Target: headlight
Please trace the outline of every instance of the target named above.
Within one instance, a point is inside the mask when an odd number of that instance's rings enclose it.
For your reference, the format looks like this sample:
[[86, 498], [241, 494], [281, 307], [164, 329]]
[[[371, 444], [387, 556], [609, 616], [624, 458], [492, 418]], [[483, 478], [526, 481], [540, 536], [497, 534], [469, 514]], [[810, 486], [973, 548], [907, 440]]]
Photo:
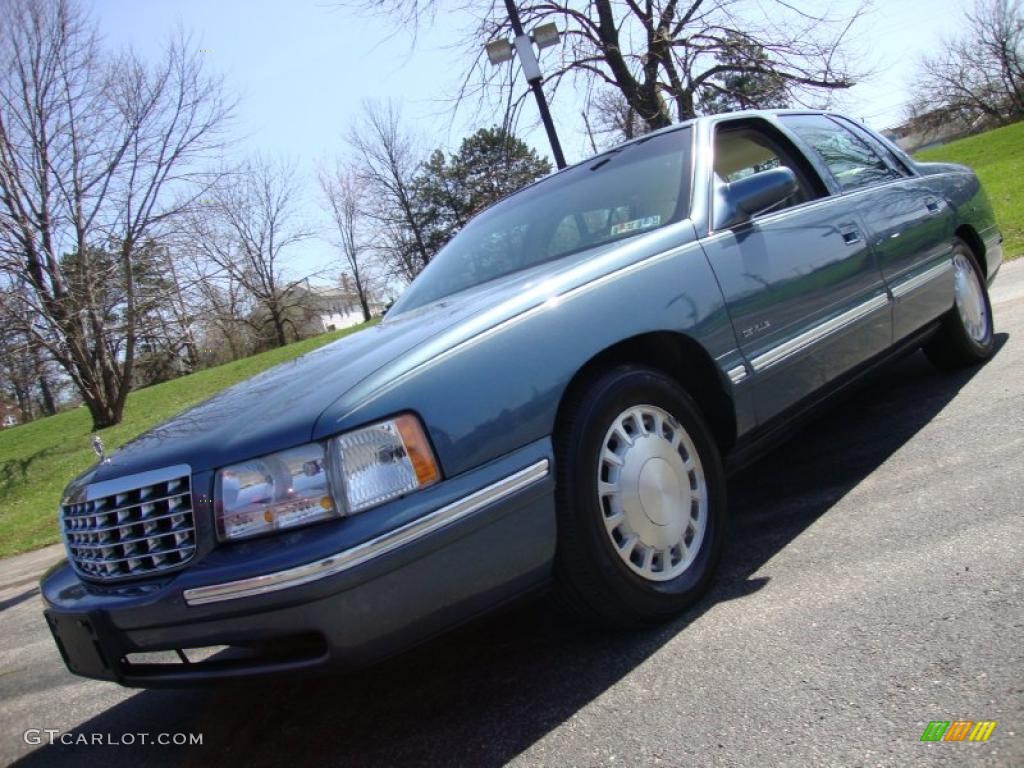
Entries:
[[215, 483], [215, 513], [218, 535], [221, 540], [235, 540], [360, 512], [439, 481], [441, 473], [417, 417], [407, 414], [332, 438], [325, 445], [314, 443], [227, 467], [217, 472]]
[[319, 444], [311, 444], [234, 465], [218, 471], [215, 483], [215, 513], [218, 533], [221, 539], [240, 539], [279, 529], [288, 528], [338, 516], [338, 511], [329, 489], [324, 448]]
[[414, 416], [407, 414], [341, 435], [332, 441], [339, 457], [343, 494], [347, 514], [359, 512], [438, 481], [440, 473], [426, 437], [418, 421]]

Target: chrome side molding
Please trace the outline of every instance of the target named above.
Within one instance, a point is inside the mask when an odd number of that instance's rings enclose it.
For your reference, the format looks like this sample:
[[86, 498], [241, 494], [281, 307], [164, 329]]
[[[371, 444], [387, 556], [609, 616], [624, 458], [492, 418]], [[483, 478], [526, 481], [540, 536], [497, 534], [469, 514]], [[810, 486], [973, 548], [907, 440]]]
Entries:
[[751, 360], [755, 372], [760, 372], [807, 348], [826, 337], [866, 317], [872, 313], [887, 306], [889, 302], [888, 294], [879, 294], [857, 306], [840, 314], [757, 356]]
[[944, 274], [948, 271], [952, 270], [953, 266], [951, 261], [943, 261], [943, 262], [916, 275], [895, 284], [890, 288], [895, 299], [901, 298]]
[[726, 372], [728, 377], [734, 385], [743, 381], [747, 376], [747, 368], [743, 363], [730, 369]]
[[183, 594], [187, 604], [193, 606], [219, 602], [269, 593], [305, 584], [343, 572], [423, 538], [494, 503], [522, 490], [548, 476], [550, 470], [549, 460], [545, 458], [492, 484], [408, 523], [368, 541], [320, 560], [280, 571], [225, 583], [187, 589]]

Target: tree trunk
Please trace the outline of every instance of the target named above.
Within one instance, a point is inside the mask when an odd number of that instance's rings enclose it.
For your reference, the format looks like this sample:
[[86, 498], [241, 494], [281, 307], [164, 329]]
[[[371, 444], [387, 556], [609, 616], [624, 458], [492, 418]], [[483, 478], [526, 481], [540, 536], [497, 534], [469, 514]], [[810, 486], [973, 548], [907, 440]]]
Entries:
[[48, 416], [56, 415], [56, 406], [51, 388], [45, 374], [40, 374], [38, 378], [38, 384], [41, 395], [41, 401], [43, 412]]
[[123, 405], [120, 409], [115, 405], [103, 399], [90, 398], [86, 400], [86, 405], [90, 412], [93, 424], [92, 431], [98, 431], [115, 425], [121, 422], [123, 411]]
[[199, 355], [198, 346], [195, 340], [194, 334], [188, 330], [184, 346], [186, 354], [186, 363], [189, 372], [193, 372], [197, 370], [199, 365]]
[[286, 346], [287, 342], [284, 319], [276, 306], [271, 309], [271, 319], [278, 347]]
[[27, 390], [23, 387], [15, 385], [14, 389], [19, 411], [21, 416], [22, 423], [26, 423], [32, 420], [33, 416], [31, 399]]
[[116, 385], [113, 373], [88, 369], [79, 369], [80, 378], [75, 381], [82, 381], [85, 385], [79, 385], [79, 390], [92, 418], [94, 431], [116, 425], [121, 421], [123, 410], [124, 400], [118, 398]]

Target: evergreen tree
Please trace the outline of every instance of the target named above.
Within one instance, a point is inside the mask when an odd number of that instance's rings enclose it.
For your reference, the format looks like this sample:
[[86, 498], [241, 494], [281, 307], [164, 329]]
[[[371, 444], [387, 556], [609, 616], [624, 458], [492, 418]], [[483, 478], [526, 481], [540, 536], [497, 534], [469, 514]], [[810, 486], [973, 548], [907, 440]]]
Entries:
[[722, 73], [706, 80], [701, 91], [699, 109], [702, 114], [714, 114], [745, 109], [773, 109], [790, 107], [791, 101], [785, 79], [779, 74], [761, 45], [751, 42], [736, 34], [728, 34], [728, 46], [719, 56], [717, 64], [723, 68]]
[[551, 172], [551, 164], [523, 141], [501, 128], [481, 128], [463, 140], [457, 153], [446, 156], [442, 150], [435, 150], [422, 166], [414, 181], [414, 195], [417, 203], [419, 219], [423, 222], [428, 251], [435, 253], [474, 215], [488, 206]]

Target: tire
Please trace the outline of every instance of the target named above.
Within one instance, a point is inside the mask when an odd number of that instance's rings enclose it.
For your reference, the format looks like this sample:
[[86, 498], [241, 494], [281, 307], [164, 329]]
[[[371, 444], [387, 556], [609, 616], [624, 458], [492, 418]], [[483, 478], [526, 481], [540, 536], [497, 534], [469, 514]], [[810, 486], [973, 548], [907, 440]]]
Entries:
[[[579, 617], [607, 626], [634, 627], [666, 621], [694, 603], [706, 589], [717, 564], [722, 545], [727, 513], [725, 477], [720, 454], [700, 411], [688, 393], [666, 375], [653, 369], [621, 365], [599, 376], [567, 402], [567, 414], [556, 433], [558, 534], [555, 566], [556, 594]], [[612, 464], [610, 453], [623, 462], [620, 468]], [[631, 442], [621, 439], [632, 428]], [[635, 539], [627, 556], [630, 535]]]
[[994, 350], [993, 316], [985, 276], [975, 256], [968, 245], [960, 239], [953, 239], [953, 257], [955, 281], [954, 307], [943, 317], [939, 331], [923, 347], [926, 355], [933, 364], [942, 369], [953, 369], [981, 363], [990, 358]]

